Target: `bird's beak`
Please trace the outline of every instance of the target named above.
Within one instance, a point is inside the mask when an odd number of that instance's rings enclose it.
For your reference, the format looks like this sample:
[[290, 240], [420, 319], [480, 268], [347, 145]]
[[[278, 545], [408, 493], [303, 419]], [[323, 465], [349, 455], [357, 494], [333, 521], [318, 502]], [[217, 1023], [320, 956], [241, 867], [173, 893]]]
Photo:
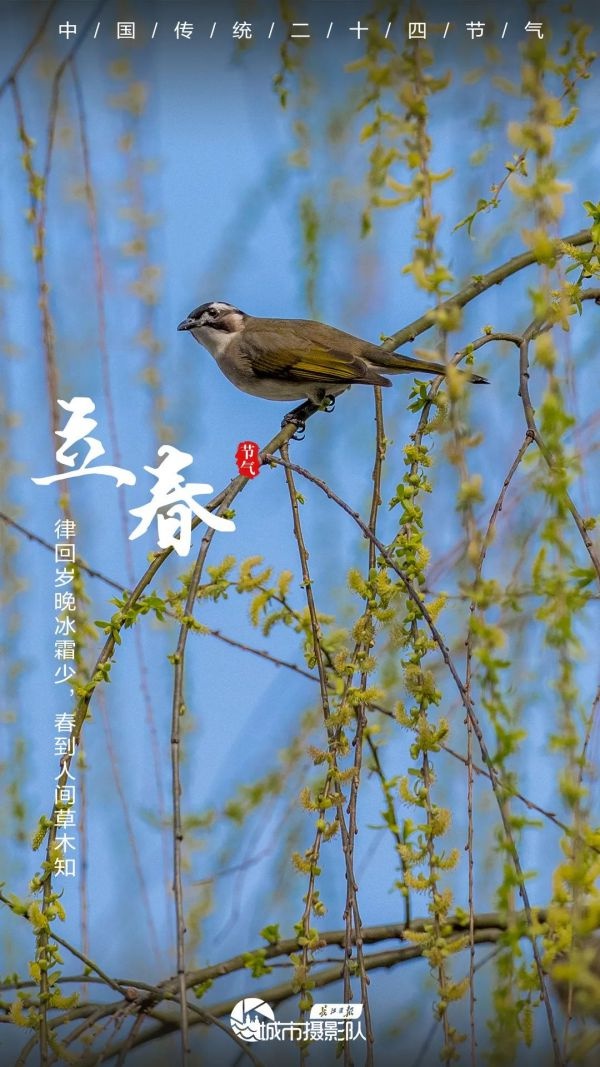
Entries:
[[196, 324], [194, 320], [189, 317], [185, 318], [187, 319], [182, 320], [179, 324], [177, 328], [178, 331], [185, 331], [193, 329]]

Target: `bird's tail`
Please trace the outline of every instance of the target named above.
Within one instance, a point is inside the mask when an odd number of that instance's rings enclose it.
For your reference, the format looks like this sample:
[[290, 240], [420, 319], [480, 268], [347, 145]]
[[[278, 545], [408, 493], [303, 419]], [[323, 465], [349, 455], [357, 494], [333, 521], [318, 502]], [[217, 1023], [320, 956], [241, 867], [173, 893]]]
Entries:
[[[393, 373], [423, 373], [446, 376], [446, 366], [440, 363], [398, 354], [390, 354], [384, 364], [386, 372]], [[458, 374], [465, 375], [472, 384], [489, 384], [489, 380], [482, 376], [459, 370]]]

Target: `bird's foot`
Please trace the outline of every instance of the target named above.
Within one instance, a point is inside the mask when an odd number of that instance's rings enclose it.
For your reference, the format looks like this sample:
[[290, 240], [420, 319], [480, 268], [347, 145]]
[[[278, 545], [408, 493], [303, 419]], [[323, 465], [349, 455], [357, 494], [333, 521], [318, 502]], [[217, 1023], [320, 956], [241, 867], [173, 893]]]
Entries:
[[302, 441], [305, 436], [305, 422], [302, 420], [292, 412], [289, 412], [282, 421], [281, 425], [282, 429], [289, 425], [294, 425], [296, 428], [294, 433], [291, 438], [291, 440], [298, 441]]
[[311, 400], [307, 400], [286, 414], [283, 419], [281, 424], [282, 428], [292, 424], [297, 429], [291, 439], [297, 441], [303, 440], [305, 435], [305, 426], [306, 418], [318, 410]]
[[327, 395], [324, 399], [322, 406], [322, 410], [328, 413], [333, 411], [335, 407], [335, 396]]

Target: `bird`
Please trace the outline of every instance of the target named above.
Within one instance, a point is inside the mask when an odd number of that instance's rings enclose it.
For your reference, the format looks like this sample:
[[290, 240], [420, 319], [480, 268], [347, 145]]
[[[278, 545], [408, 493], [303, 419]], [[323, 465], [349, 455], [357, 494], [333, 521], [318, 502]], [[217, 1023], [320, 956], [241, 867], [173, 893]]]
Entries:
[[[353, 385], [391, 386], [391, 381], [383, 374], [418, 373], [446, 375], [446, 368], [443, 364], [388, 352], [374, 344], [331, 326], [313, 320], [255, 317], [226, 302], [215, 301], [196, 306], [177, 327], [178, 331], [188, 331], [212, 355], [223, 374], [239, 389], [253, 396], [276, 401], [302, 400], [301, 404], [284, 417], [282, 426], [292, 422], [302, 434], [306, 417], [320, 409], [332, 411], [336, 397]], [[475, 374], [468, 374], [468, 380], [477, 384], [488, 384], [487, 379]]]

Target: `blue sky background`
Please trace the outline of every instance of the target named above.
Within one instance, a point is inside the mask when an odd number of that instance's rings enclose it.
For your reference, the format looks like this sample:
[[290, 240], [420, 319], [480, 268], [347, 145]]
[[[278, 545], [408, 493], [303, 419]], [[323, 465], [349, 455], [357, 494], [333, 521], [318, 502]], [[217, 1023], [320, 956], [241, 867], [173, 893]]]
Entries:
[[[320, 34], [305, 53], [315, 88], [307, 103], [299, 104], [293, 77], [288, 111], [281, 110], [273, 87], [286, 20], [263, 5], [225, 7], [165, 2], [103, 8], [101, 19], [135, 16], [141, 33], [134, 45], [108, 36], [84, 42], [78, 54], [105, 275], [107, 339], [120, 462], [138, 475], [136, 487], [117, 490], [109, 479], [82, 479], [70, 484], [79, 553], [90, 565], [126, 586], [142, 572], [154, 545], [150, 534], [132, 543], [129, 573], [118, 499], [129, 509], [146, 501], [152, 483], [142, 467], [156, 465], [157, 433], [140, 331], [151, 330], [159, 345], [159, 390], [172, 443], [195, 456], [189, 477], [221, 488], [235, 472], [233, 457], [239, 440], [269, 441], [287, 408], [235, 392], [206, 352], [175, 326], [196, 304], [218, 298], [256, 315], [308, 316], [299, 203], [312, 195], [322, 217], [316, 309], [323, 320], [376, 342], [429, 307], [402, 268], [412, 257], [412, 209], [376, 214], [373, 234], [359, 238], [369, 146], [356, 143], [364, 118], [343, 113], [360, 80], [344, 68], [363, 51], [347, 31], [362, 5], [327, 2], [300, 7]], [[158, 981], [174, 969], [169, 836], [157, 830], [158, 792], [134, 634], [126, 632], [109, 685], [86, 728], [91, 955], [111, 974]], [[186, 816], [221, 807], [232, 791], [271, 768], [316, 694], [313, 684], [206, 636], [189, 639], [183, 807]], [[6, 429], [13, 461], [3, 507], [49, 542], [58, 512], [55, 490], [32, 485], [31, 477], [51, 473], [53, 460], [27, 192], [10, 92], [0, 98], [0, 238], [2, 381], [6, 410], [19, 418]], [[501, 176], [513, 149], [506, 143], [505, 120], [522, 116], [522, 103], [505, 97], [487, 78], [465, 85], [464, 70], [488, 63], [482, 46], [457, 35], [445, 53], [436, 43], [436, 63], [452, 70], [453, 88], [432, 104], [433, 170], [455, 169], [437, 193], [449, 263], [458, 283], [524, 249], [514, 200], [507, 191], [498, 211], [479, 220], [474, 240], [463, 227], [448, 242], [454, 226]], [[9, 568], [23, 587], [5, 606], [2, 756], [5, 783], [18, 780], [28, 834], [51, 805], [56, 760], [52, 755], [53, 715], [67, 706], [53, 683], [53, 559], [39, 546], [20, 538]], [[62, 397], [92, 396], [108, 461], [114, 460], [99, 349], [93, 247], [81, 186], [83, 174], [71, 75], [62, 82], [55, 151], [48, 193], [47, 265]], [[256, 945], [264, 923], [279, 921], [287, 934], [300, 914], [303, 885], [275, 847], [243, 875], [227, 874], [214, 882], [215, 913], [207, 920], [192, 956], [200, 965]], [[371, 487], [373, 404], [369, 390], [358, 387], [338, 401], [335, 414], [315, 416], [292, 457], [325, 479], [355, 508], [365, 509]], [[472, 469], [484, 475], [487, 517], [524, 431], [514, 353], [489, 345], [476, 363], [493, 384], [473, 391], [468, 418], [484, 439], [471, 458]], [[236, 502], [236, 534], [215, 536], [209, 563], [228, 555], [264, 555], [275, 570], [292, 569], [294, 604], [303, 606], [287, 493], [281, 470], [265, 470]], [[312, 834], [312, 820], [293, 806], [308, 763], [288, 794], [248, 824], [241, 844], [228, 828], [191, 834], [186, 877], [188, 907], [205, 891], [195, 884], [295, 834], [304, 848]], [[303, 514], [318, 607], [348, 621], [347, 569], [365, 565], [367, 549], [349, 520], [312, 487], [303, 485]], [[555, 765], [545, 748], [548, 696], [539, 686], [546, 651], [516, 641], [518, 691], [530, 733], [521, 789], [555, 811]], [[586, 225], [581, 201], [598, 197], [597, 87], [593, 76], [581, 92], [581, 121], [557, 134], [557, 155], [572, 186], [559, 232], [566, 235]], [[357, 866], [366, 924], [400, 919], [390, 843], [366, 829], [379, 821], [380, 799], [375, 781], [364, 783]], [[415, 1051], [428, 1030], [434, 993], [421, 962], [371, 978], [378, 1030], [390, 1063], [398, 1049], [398, 1002], [415, 1021], [410, 1032]], [[66, 2], [51, 16], [45, 37], [18, 79], [37, 169], [43, 168], [51, 72], [68, 47], [55, 26], [68, 18], [81, 24], [94, 5]], [[144, 620], [141, 644], [158, 734], [163, 794], [170, 798], [169, 741], [172, 671], [166, 657], [175, 648], [176, 630]], [[536, 272], [507, 282], [469, 307], [454, 350], [478, 335], [485, 324], [516, 331], [530, 320], [527, 292]], [[434, 565], [462, 536], [455, 504], [457, 476], [436, 439], [433, 494], [426, 504], [427, 541]], [[590, 308], [559, 343], [578, 365], [569, 401], [581, 421], [596, 414], [595, 311]], [[402, 448], [416, 424], [406, 405], [412, 381], [406, 376], [384, 393], [388, 451], [384, 503], [403, 475]], [[17, 842], [9, 803], [1, 821], [5, 839], [0, 874], [12, 892], [24, 893], [37, 864], [27, 842]], [[200, 604], [200, 621], [262, 649], [269, 644], [249, 623], [245, 601], [233, 594], [216, 606]], [[2, 5], [1, 77], [28, 41], [45, 6]], [[526, 867], [538, 871], [530, 886], [534, 903], [547, 901], [557, 838], [548, 828], [525, 836]], [[159, 948], [157, 960], [111, 768], [106, 716], [142, 863]], [[458, 764], [439, 756], [439, 798], [454, 811], [453, 843], [465, 841], [466, 781]], [[31, 946], [26, 926], [5, 912], [0, 925], [1, 971], [23, 970]], [[328, 928], [341, 926], [344, 894], [334, 842], [323, 874]], [[517, 77], [519, 31], [526, 5], [513, 5], [515, 22], [496, 68], [505, 79]], [[597, 511], [597, 457], [593, 446], [575, 495], [587, 512]], [[79, 941], [79, 885], [65, 884], [66, 937]], [[494, 801], [478, 783], [476, 831], [483, 842], [495, 820]], [[310, 165], [293, 166], [294, 118], [310, 127]], [[230, 41], [231, 22], [252, 17], [257, 37], [242, 55]], [[90, 618], [105, 618], [112, 611], [106, 586], [89, 579]], [[399, 733], [383, 751], [391, 775], [407, 763], [408, 736]], [[483, 858], [478, 873], [478, 909], [493, 907], [493, 880]], [[464, 749], [462, 715], [449, 688], [442, 711], [453, 719], [455, 748]], [[281, 629], [274, 638], [274, 654], [300, 663], [295, 636]], [[135, 290], [144, 265], [156, 274], [156, 304], [145, 304]], [[464, 628], [467, 605], [456, 600], [443, 618], [449, 638]], [[581, 698], [589, 706], [597, 681], [592, 656], [580, 669]], [[140, 234], [131, 207], [148, 221], [146, 255], [129, 255], [126, 246]], [[171, 25], [182, 16], [194, 21], [204, 36], [176, 42]], [[187, 564], [171, 557], [156, 587], [175, 586]], [[503, 579], [509, 566], [500, 543], [489, 554], [489, 573]], [[481, 131], [477, 122], [494, 101], [504, 118], [497, 130]], [[146, 102], [139, 117], [121, 106], [133, 83]], [[530, 517], [522, 477], [510, 525]], [[383, 506], [380, 523], [383, 540], [392, 537], [398, 517]], [[460, 572], [447, 568], [436, 587], [456, 593]], [[244, 975], [233, 978], [227, 993], [252, 994], [254, 984]], [[465, 905], [466, 865], [448, 879]], [[468, 159], [485, 140], [491, 143], [486, 162], [475, 168]], [[341, 135], [333, 145], [326, 135], [334, 113]], [[457, 24], [476, 5], [453, 4]], [[336, 35], [326, 43], [321, 30], [334, 19]], [[264, 39], [272, 18], [278, 23], [274, 42]], [[432, 21], [448, 9], [423, 5]], [[487, 977], [483, 970], [479, 997], [484, 1013]], [[219, 25], [212, 43], [205, 38], [214, 17]], [[155, 18], [161, 31], [153, 43], [147, 39]], [[133, 136], [129, 153], [118, 148], [122, 137]], [[589, 627], [598, 626], [594, 607], [586, 615]], [[27, 739], [26, 755], [19, 757], [17, 739]]]

